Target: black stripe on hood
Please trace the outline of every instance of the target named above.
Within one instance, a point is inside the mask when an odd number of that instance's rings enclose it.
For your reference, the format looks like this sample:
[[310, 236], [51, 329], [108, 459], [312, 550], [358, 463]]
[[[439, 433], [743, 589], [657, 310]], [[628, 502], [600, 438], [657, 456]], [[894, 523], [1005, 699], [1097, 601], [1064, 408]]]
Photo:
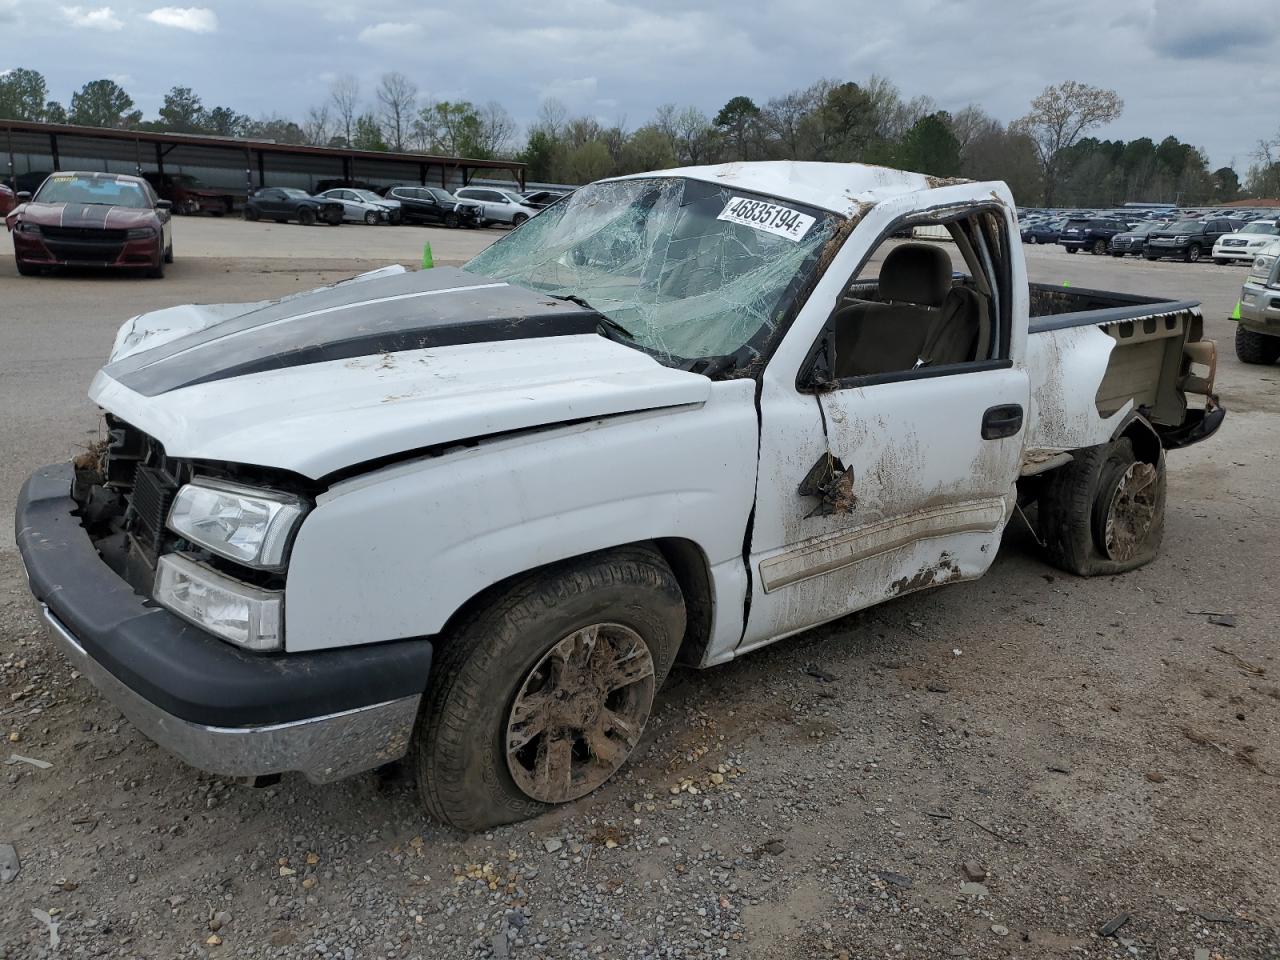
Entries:
[[593, 310], [455, 268], [443, 267], [365, 281], [346, 283], [270, 304], [126, 357], [104, 368], [104, 373], [136, 392], [149, 397], [196, 384], [309, 364], [427, 348], [596, 332], [599, 315]]

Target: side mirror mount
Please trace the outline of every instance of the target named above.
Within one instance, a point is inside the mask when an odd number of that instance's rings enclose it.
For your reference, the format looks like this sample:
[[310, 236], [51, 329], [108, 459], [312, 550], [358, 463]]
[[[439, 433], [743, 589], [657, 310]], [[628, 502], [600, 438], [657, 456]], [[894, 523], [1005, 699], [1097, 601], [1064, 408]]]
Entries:
[[15, 194], [15, 198], [18, 203], [23, 203], [30, 202], [32, 198], [31, 192], [27, 191], [19, 191]]
[[156, 208], [160, 210], [170, 210], [172, 207], [172, 202], [169, 200], [161, 199], [156, 201]]

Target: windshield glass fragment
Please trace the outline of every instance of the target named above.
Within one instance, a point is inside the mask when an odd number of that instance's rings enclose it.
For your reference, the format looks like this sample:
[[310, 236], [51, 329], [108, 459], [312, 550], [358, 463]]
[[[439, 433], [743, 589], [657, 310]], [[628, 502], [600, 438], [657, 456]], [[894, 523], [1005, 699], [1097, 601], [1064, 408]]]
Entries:
[[545, 211], [468, 262], [466, 269], [552, 295], [584, 302], [633, 335], [636, 344], [669, 363], [758, 351], [783, 320], [800, 289], [815, 268], [821, 247], [831, 236], [835, 217], [823, 211], [710, 183], [679, 178], [644, 178], [592, 184]]

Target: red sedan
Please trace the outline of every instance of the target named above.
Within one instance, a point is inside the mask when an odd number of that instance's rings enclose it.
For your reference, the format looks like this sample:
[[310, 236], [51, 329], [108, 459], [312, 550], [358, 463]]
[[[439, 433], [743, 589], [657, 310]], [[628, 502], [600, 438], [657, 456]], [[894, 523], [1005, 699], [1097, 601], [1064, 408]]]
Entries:
[[0, 183], [0, 216], [5, 216], [13, 209], [16, 204], [14, 192], [7, 185]]
[[150, 276], [163, 277], [165, 264], [173, 261], [170, 202], [158, 199], [150, 184], [138, 177], [105, 173], [57, 172], [47, 178], [33, 197], [21, 192], [16, 195], [20, 204], [5, 217], [6, 226], [12, 232], [18, 273], [29, 276], [49, 267], [82, 266], [143, 270]]

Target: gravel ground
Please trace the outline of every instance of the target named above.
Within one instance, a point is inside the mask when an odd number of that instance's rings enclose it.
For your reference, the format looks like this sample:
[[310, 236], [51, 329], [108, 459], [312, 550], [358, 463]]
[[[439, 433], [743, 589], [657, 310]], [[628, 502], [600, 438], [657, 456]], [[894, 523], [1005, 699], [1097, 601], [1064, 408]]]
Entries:
[[[1198, 960], [1280, 957], [1280, 671], [1274, 639], [1280, 626], [1277, 477], [1280, 368], [1244, 368], [1233, 359], [1226, 320], [1243, 272], [1227, 268], [1069, 258], [1055, 248], [1029, 254], [1036, 279], [1200, 297], [1223, 352], [1218, 378], [1230, 416], [1214, 441], [1171, 455], [1168, 529], [1161, 558], [1127, 577], [1080, 580], [1047, 568], [1023, 527], [1013, 527], [988, 578], [893, 601], [711, 671], [678, 671], [663, 692], [640, 754], [620, 778], [592, 796], [534, 821], [471, 837], [438, 826], [419, 812], [410, 776], [398, 766], [323, 788], [295, 778], [255, 791], [188, 769], [145, 741], [68, 666], [36, 628], [11, 540], [0, 540], [0, 733], [11, 753], [49, 763], [0, 765], [0, 843], [14, 845], [21, 871], [0, 889], [0, 958], [77, 957], [606, 958], [1138, 957]], [[161, 283], [82, 278], [20, 282], [0, 258], [0, 393], [5, 410], [0, 508], [10, 511], [18, 480], [37, 465], [62, 456], [97, 423], [83, 391], [121, 319], [164, 303], [269, 296], [337, 277], [355, 264], [192, 259]]]

